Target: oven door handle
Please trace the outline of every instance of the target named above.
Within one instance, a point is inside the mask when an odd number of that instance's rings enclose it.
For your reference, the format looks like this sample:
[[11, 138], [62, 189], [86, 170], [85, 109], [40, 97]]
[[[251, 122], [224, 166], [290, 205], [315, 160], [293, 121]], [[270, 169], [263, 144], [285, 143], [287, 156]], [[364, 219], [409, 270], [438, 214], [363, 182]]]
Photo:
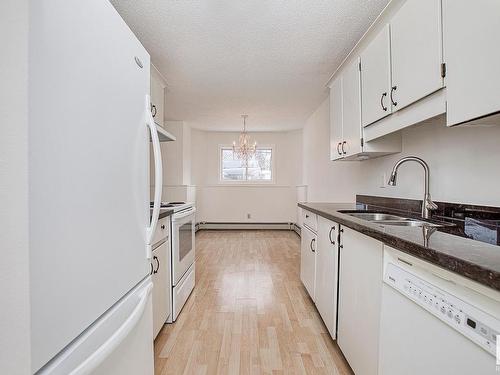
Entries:
[[179, 219], [182, 219], [195, 213], [196, 212], [196, 208], [193, 207], [193, 208], [187, 211], [188, 212], [180, 213], [174, 213], [174, 215], [172, 219], [172, 222], [176, 222], [181, 220]]

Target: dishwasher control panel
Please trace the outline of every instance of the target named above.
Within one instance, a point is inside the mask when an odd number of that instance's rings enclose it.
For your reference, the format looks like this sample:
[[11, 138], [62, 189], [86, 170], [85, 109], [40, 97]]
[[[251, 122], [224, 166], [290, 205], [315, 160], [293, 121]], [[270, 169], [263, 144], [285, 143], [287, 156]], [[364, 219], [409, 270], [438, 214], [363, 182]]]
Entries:
[[[397, 290], [409, 299], [419, 305], [427, 311], [480, 346], [491, 354], [496, 356], [496, 343], [499, 332], [500, 323], [498, 320], [459, 298], [394, 264], [388, 263], [384, 275], [384, 282]], [[491, 328], [493, 324], [497, 329]]]

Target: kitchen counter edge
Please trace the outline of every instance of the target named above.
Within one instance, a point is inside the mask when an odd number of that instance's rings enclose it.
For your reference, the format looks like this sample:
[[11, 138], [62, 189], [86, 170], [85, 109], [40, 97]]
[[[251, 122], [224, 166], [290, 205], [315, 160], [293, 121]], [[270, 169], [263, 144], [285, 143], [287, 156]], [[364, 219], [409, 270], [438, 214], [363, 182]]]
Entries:
[[[500, 292], [500, 247], [445, 233], [436, 233], [438, 238], [432, 245], [425, 246], [417, 240], [418, 236], [416, 234], [417, 228], [411, 229], [416, 233], [411, 233], [408, 228], [403, 229], [395, 227], [390, 228], [353, 217], [339, 211], [356, 209], [356, 203], [335, 203], [299, 202], [298, 206], [320, 216], [375, 239], [393, 248], [470, 279]], [[413, 235], [409, 239], [403, 236]]]

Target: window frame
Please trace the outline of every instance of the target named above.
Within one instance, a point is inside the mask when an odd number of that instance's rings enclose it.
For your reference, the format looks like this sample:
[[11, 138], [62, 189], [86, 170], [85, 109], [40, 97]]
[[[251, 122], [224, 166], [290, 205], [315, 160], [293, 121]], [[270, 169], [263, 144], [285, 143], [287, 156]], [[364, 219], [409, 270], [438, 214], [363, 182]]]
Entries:
[[271, 180], [224, 180], [223, 178], [222, 157], [222, 153], [223, 149], [232, 149], [232, 144], [220, 144], [218, 148], [218, 163], [219, 175], [218, 180], [219, 184], [230, 185], [236, 185], [240, 186], [245, 185], [271, 185], [276, 183], [276, 149], [274, 144], [267, 144], [257, 145], [257, 149], [271, 149]]

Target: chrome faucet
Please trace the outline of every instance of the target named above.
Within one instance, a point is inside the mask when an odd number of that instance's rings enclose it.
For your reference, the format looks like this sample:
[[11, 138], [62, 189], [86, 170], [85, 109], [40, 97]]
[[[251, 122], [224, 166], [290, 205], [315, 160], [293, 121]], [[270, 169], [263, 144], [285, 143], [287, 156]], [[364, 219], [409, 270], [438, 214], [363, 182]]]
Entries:
[[396, 186], [397, 176], [397, 172], [400, 165], [406, 162], [411, 161], [417, 162], [419, 164], [424, 168], [424, 198], [422, 204], [422, 218], [426, 219], [430, 219], [430, 211], [438, 209], [438, 207], [431, 199], [429, 191], [429, 168], [426, 162], [420, 158], [412, 156], [408, 156], [410, 157], [405, 157], [399, 160], [394, 166], [387, 185]]

